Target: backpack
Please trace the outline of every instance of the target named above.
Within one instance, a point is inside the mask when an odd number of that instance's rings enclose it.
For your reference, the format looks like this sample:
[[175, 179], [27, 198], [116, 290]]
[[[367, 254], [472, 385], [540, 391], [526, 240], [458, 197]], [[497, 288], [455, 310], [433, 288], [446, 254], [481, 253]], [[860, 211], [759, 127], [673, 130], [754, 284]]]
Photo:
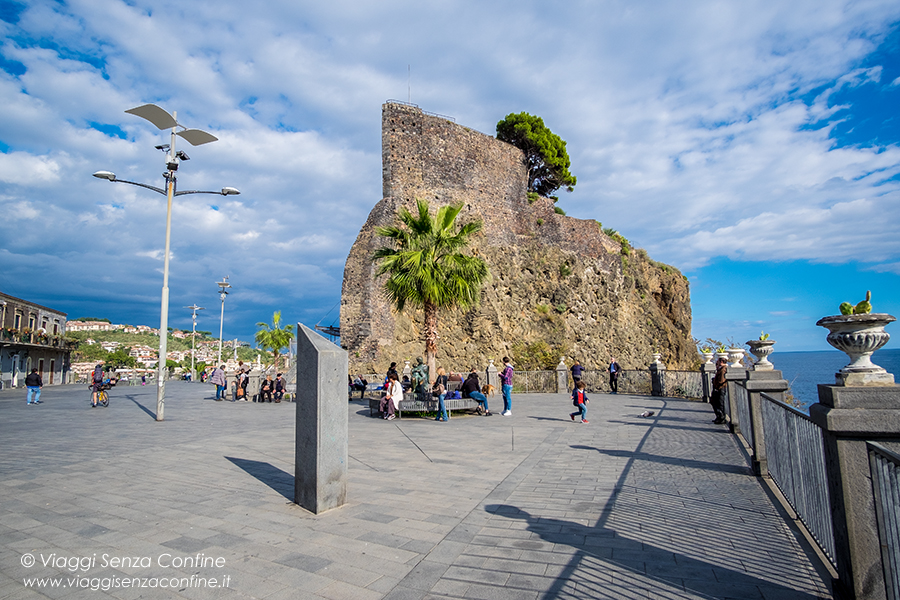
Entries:
[[103, 374], [102, 370], [98, 369], [95, 369], [93, 373], [93, 382], [98, 383], [102, 383], [103, 381]]

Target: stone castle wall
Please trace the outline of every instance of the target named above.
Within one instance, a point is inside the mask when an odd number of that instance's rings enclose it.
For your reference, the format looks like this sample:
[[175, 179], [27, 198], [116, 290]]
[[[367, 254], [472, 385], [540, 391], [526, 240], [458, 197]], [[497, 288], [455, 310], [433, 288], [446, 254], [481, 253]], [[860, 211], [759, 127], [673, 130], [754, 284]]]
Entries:
[[470, 248], [487, 262], [492, 276], [483, 291], [480, 305], [468, 311], [450, 311], [440, 316], [437, 364], [456, 369], [486, 364], [488, 358], [514, 357], [513, 344], [543, 341], [566, 349], [565, 355], [598, 368], [614, 354], [625, 368], [643, 368], [655, 346], [661, 348], [670, 367], [692, 363], [695, 352], [690, 335], [690, 308], [687, 282], [676, 270], [660, 266], [636, 251], [623, 257], [621, 245], [601, 232], [597, 222], [557, 215], [549, 198], [528, 202], [523, 154], [512, 145], [409, 106], [389, 102], [382, 107], [383, 199], [374, 206], [346, 261], [341, 304], [341, 343], [349, 352], [351, 371], [383, 372], [390, 362], [414, 358], [424, 352], [421, 311], [408, 310], [398, 315], [384, 296], [370, 256], [382, 243], [374, 228], [393, 223], [399, 206], [414, 210], [416, 198], [426, 199], [432, 206], [464, 202], [458, 223], [481, 219], [485, 226]]

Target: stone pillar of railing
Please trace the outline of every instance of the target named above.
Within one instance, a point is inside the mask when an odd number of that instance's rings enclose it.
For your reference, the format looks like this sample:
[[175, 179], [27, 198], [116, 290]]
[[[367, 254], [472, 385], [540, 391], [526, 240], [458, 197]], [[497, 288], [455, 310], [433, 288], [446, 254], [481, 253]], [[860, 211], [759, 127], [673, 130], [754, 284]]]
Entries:
[[[261, 381], [265, 377], [262, 371], [255, 368], [248, 373], [248, 389], [247, 387], [248, 400], [253, 400], [255, 396], [258, 396], [261, 386]], [[257, 398], [260, 402], [263, 398]]]
[[342, 505], [346, 502], [348, 471], [348, 426], [347, 397], [348, 353], [302, 324], [297, 325], [297, 386], [295, 428], [295, 462], [294, 501], [304, 508], [316, 514]]
[[666, 366], [660, 361], [661, 355], [660, 353], [653, 353], [654, 360], [649, 366], [651, 378], [651, 396], [666, 396], [665, 375]]
[[883, 327], [897, 319], [883, 313], [829, 316], [819, 320], [816, 324], [829, 329], [827, 342], [850, 356], [851, 362], [836, 374], [835, 385], [818, 385], [819, 402], [809, 408], [810, 419], [823, 430], [823, 442], [835, 542], [835, 559], [838, 575], [834, 585], [836, 598], [879, 599], [888, 597], [888, 590], [893, 584], [885, 584], [885, 573], [891, 571], [883, 563], [882, 547], [896, 556], [897, 550], [889, 540], [880, 537], [869, 459], [866, 441], [873, 440], [896, 448], [900, 443], [900, 386], [894, 385], [894, 375], [871, 362], [871, 356], [890, 339]]
[[[726, 391], [728, 403], [728, 414], [730, 418], [730, 428], [733, 433], [741, 433], [742, 430], [736, 403], [737, 401], [736, 390], [736, 386], [743, 383], [746, 379], [746, 369], [742, 368], [732, 368], [728, 367], [726, 374]], [[748, 429], [745, 424], [744, 429]]]
[[563, 359], [561, 358], [559, 363], [556, 368], [557, 378], [557, 393], [564, 394], [568, 394], [568, 369], [565, 364]]
[[486, 383], [493, 386], [497, 389], [499, 389], [499, 382], [498, 371], [495, 365], [493, 359], [489, 359], [489, 364], [486, 370]]
[[824, 449], [834, 529], [838, 578], [835, 585], [840, 598], [887, 598], [886, 593], [881, 551], [866, 441], [871, 440], [900, 443], [900, 386], [894, 385], [882, 387], [818, 385], [819, 403], [810, 406], [810, 418], [824, 431]]
[[789, 388], [789, 384], [783, 377], [781, 371], [772, 369], [766, 370], [756, 370], [752, 368], [746, 371], [746, 378], [743, 385], [747, 392], [750, 408], [750, 417], [753, 422], [753, 437], [751, 441], [753, 453], [752, 464], [755, 475], [764, 476], [768, 475], [767, 456], [765, 441], [765, 429], [763, 423], [761, 391], [776, 400], [783, 402], [785, 391]]

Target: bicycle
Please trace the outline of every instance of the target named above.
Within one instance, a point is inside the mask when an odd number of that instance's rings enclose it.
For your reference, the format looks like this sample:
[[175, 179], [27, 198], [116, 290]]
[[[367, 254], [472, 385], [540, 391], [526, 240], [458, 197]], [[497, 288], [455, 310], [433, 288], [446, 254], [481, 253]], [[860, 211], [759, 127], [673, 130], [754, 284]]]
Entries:
[[[101, 384], [98, 391], [96, 393], [97, 396], [96, 401], [96, 406], [108, 407], [109, 403], [109, 397], [107, 392], [112, 386], [108, 382], [104, 382], [106, 383]], [[92, 391], [91, 396], [91, 404], [94, 405], [94, 398], [93, 385], [89, 386]]]

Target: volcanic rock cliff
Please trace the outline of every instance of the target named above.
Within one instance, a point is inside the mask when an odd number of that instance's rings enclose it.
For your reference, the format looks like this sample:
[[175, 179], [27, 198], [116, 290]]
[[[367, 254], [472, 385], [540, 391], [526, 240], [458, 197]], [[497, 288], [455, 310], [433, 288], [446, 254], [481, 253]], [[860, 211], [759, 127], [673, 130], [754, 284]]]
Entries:
[[626, 368], [643, 368], [651, 361], [651, 353], [659, 348], [669, 368], [687, 367], [695, 360], [688, 283], [675, 268], [652, 261], [646, 254], [604, 234], [597, 221], [576, 219], [555, 213], [552, 201], [541, 197], [529, 202], [522, 152], [518, 148], [411, 106], [389, 102], [382, 107], [383, 199], [375, 205], [351, 250], [345, 266], [341, 306], [341, 344], [349, 352], [351, 372], [384, 372], [390, 362], [413, 359], [424, 352], [422, 312], [409, 308], [398, 314], [384, 296], [370, 256], [385, 242], [375, 234], [375, 227], [392, 224], [401, 205], [414, 211], [416, 198], [426, 199], [433, 207], [463, 201], [458, 224], [481, 218], [484, 232], [475, 238], [469, 251], [482, 257], [490, 268], [490, 279], [484, 287], [479, 306], [467, 311], [451, 310], [440, 315], [437, 364], [457, 370], [473, 366], [481, 369], [491, 357], [497, 362], [506, 355], [521, 363], [542, 349], [564, 355], [569, 365], [573, 357], [589, 368], [602, 368], [612, 355]]

